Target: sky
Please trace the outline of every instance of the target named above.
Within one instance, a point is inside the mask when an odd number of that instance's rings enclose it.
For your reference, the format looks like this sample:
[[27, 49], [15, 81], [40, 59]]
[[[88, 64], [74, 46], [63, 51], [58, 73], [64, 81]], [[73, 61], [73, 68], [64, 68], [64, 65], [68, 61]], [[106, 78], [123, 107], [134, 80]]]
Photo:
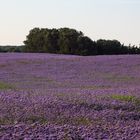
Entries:
[[30, 30], [36, 27], [43, 28], [57, 28], [66, 27], [73, 28], [79, 31], [82, 31], [85, 35], [89, 37], [93, 40], [104, 39], [116, 39], [125, 44], [126, 45], [130, 44], [135, 45], [140, 45], [140, 0], [0, 0], [0, 45], [22, 45], [24, 40], [26, 40], [26, 36], [27, 36]]

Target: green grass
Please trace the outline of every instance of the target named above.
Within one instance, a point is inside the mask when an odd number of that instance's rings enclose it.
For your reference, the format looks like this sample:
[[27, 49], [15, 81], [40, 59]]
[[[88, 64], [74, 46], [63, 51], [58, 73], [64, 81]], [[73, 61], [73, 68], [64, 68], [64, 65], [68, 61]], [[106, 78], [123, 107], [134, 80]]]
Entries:
[[23, 121], [26, 123], [33, 123], [38, 122], [42, 124], [46, 124], [48, 121], [46, 120], [48, 119], [42, 116], [30, 116], [28, 117]]
[[111, 98], [117, 100], [124, 101], [131, 102], [135, 101], [136, 97], [131, 95], [111, 95]]
[[6, 118], [0, 118], [0, 125], [6, 125], [13, 124], [14, 123], [12, 119], [11, 120]]
[[83, 125], [81, 126], [85, 125], [83, 126], [88, 126], [92, 124], [94, 122], [90, 119], [85, 117], [77, 117], [69, 118], [61, 116], [52, 121], [52, 123], [64, 125], [64, 124], [68, 124], [73, 125], [80, 126]]
[[26, 118], [24, 118], [17, 120], [14, 118], [12, 117], [8, 118], [10, 117], [4, 118], [0, 118], [0, 125], [8, 125], [12, 124], [12, 125], [16, 123], [16, 122], [20, 123], [20, 122], [24, 123], [23, 122], [27, 124], [31, 124], [37, 122], [39, 122], [41, 124], [47, 124], [48, 122], [48, 121], [45, 117], [39, 116], [30, 116]]
[[134, 103], [136, 105], [140, 105], [140, 98], [132, 95], [111, 95], [111, 97], [112, 99], [122, 101]]
[[0, 90], [2, 90], [13, 89], [16, 88], [12, 85], [8, 83], [0, 81]]
[[86, 126], [87, 124], [87, 126], [91, 124], [92, 124], [92, 122], [89, 118], [81, 117], [76, 117], [78, 118], [73, 118], [73, 121], [72, 119], [73, 124], [79, 125], [83, 125]]
[[107, 86], [106, 84], [106, 86], [102, 85], [103, 86], [83, 86], [79, 88], [84, 89], [89, 89], [93, 90], [102, 89], [107, 89], [111, 88], [111, 86]]

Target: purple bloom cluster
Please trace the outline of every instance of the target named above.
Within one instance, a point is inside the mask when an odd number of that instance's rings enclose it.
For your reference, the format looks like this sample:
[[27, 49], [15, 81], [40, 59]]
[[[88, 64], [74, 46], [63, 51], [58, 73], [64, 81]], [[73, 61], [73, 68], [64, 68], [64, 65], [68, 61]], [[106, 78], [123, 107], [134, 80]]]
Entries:
[[0, 139], [3, 140], [33, 140], [31, 139], [40, 140], [140, 140], [140, 60], [140, 56], [136, 55], [88, 56], [87, 57], [70, 55], [40, 54], [8, 53], [6, 54], [0, 54], [0, 131]]

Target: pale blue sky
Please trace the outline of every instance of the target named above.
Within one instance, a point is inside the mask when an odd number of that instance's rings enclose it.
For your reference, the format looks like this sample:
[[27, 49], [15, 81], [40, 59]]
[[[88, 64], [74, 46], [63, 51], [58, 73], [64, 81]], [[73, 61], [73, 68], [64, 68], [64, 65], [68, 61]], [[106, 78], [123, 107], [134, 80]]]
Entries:
[[35, 27], [53, 28], [66, 27], [74, 28], [82, 31], [86, 35], [95, 40], [102, 38], [105, 39], [116, 39], [128, 45], [129, 43], [138, 45], [140, 42], [140, 0], [0, 0], [0, 45], [5, 45], [9, 44], [14, 45], [18, 45], [22, 44], [25, 39], [27, 34], [28, 34], [29, 30]]

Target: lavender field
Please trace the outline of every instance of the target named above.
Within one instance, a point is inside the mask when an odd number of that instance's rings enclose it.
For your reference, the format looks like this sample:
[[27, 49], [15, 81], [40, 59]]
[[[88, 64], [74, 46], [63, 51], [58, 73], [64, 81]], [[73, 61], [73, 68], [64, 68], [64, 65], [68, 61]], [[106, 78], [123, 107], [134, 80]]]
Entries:
[[5, 54], [0, 54], [0, 140], [140, 140], [140, 55], [96, 56], [80, 56], [45, 54], [40, 54], [9, 53]]

